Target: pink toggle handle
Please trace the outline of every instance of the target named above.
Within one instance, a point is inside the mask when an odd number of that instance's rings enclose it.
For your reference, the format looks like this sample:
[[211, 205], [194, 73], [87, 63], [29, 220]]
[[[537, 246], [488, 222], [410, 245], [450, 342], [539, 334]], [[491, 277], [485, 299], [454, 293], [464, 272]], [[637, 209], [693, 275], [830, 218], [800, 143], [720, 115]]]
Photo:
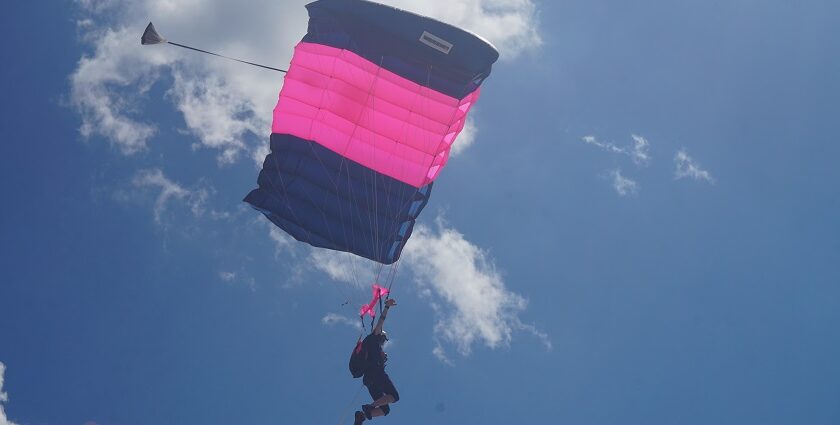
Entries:
[[360, 316], [363, 317], [368, 314], [372, 318], [376, 316], [375, 310], [375, 306], [378, 301], [389, 293], [389, 290], [377, 284], [372, 284], [373, 293], [372, 300], [367, 304], [362, 305], [360, 309]]

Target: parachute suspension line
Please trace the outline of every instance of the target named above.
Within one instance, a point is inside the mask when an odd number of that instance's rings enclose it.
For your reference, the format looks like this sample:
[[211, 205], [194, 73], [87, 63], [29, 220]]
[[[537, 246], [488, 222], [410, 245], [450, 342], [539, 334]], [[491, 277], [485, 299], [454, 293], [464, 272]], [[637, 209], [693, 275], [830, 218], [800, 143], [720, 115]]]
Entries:
[[[345, 264], [349, 262], [351, 271], [350, 276], [352, 283], [355, 287], [361, 287], [358, 277], [357, 267], [354, 255], [346, 255], [344, 259]], [[348, 190], [352, 190], [351, 180], [349, 171], [349, 167], [346, 167], [346, 158], [342, 156], [338, 175], [340, 176], [342, 167], [346, 171], [347, 177], [347, 184]], [[347, 227], [343, 211], [339, 210], [341, 229], [344, 238], [347, 239]], [[322, 167], [327, 168], [319, 154], [315, 150], [313, 145], [309, 144], [312, 155], [318, 160]], [[338, 180], [334, 180], [330, 177], [329, 181], [332, 184], [336, 194], [340, 193]], [[356, 247], [355, 233], [351, 232], [351, 245]], [[358, 299], [355, 294], [351, 290], [352, 298], [352, 302], [357, 305]], [[319, 104], [323, 103], [326, 91], [322, 92]], [[352, 222], [352, 212], [348, 211], [350, 221]], [[309, 132], [312, 132], [313, 120], [310, 124]], [[316, 33], [319, 33], [317, 25], [313, 28]], [[328, 98], [328, 101], [332, 103], [334, 101]], [[349, 302], [344, 302], [342, 306], [346, 305]]]
[[[375, 130], [371, 132], [372, 139], [371, 162], [375, 162], [377, 139], [376, 124], [375, 120], [376, 116], [376, 98], [375, 94], [377, 86], [379, 82], [380, 74], [384, 60], [384, 55], [381, 55], [377, 70], [367, 94], [367, 100], [370, 100], [371, 106], [371, 111], [369, 121], [369, 127]], [[379, 179], [376, 173], [371, 173], [373, 180], [373, 197], [372, 214], [369, 214], [369, 222], [372, 222], [372, 226], [374, 246], [374, 252], [380, 253], [383, 247], [379, 237], [379, 215], [378, 196], [375, 195], [379, 193], [377, 185]], [[381, 262], [376, 278], [376, 282], [378, 285], [382, 267]]]
[[399, 261], [394, 264], [394, 267], [391, 268], [389, 276], [387, 280], [388, 282], [388, 294], [386, 295], [386, 299], [391, 297], [390, 296], [391, 290], [392, 285], [395, 280], [396, 276], [399, 266]]
[[[305, 230], [307, 234], [307, 237], [311, 239], [311, 233], [303, 226], [302, 226], [297, 214], [293, 208], [289, 207], [289, 211], [292, 213], [293, 220], [297, 226]], [[351, 301], [345, 292], [341, 288], [338, 282], [333, 281], [334, 286], [338, 289], [345, 301], [342, 306], [347, 304]], [[278, 172], [277, 174], [280, 179], [280, 189], [286, 198], [288, 198], [288, 194], [286, 190], [286, 184], [283, 179], [282, 174]], [[326, 215], [323, 209], [319, 207], [317, 203], [316, 203], [307, 192], [307, 197], [312, 205], [325, 217]], [[280, 170], [279, 160], [276, 156], [272, 156], [275, 170]], [[268, 179], [274, 190], [278, 189], [273, 179]], [[330, 230], [330, 237], [333, 238], [333, 237]]]
[[[352, 283], [357, 287], [361, 286], [358, 280], [358, 273], [356, 270], [355, 256], [348, 255], [349, 260], [345, 259], [345, 263], [349, 261], [351, 268], [351, 275]], [[320, 156], [310, 143], [310, 149], [313, 155], [324, 168], [327, 168]], [[340, 216], [343, 235], [347, 238], [347, 225], [343, 224], [345, 223], [344, 217], [342, 212], [340, 212]], [[339, 191], [339, 186], [337, 181], [330, 180], [337, 194]], [[348, 188], [351, 188], [350, 181], [349, 168], [347, 168], [347, 176]], [[341, 167], [344, 167], [346, 159], [342, 156], [341, 163]], [[352, 241], [353, 245], [355, 245], [355, 236], [351, 231]], [[357, 298], [353, 296], [353, 302], [357, 303]], [[321, 102], [323, 102], [323, 97], [325, 93], [322, 93]], [[311, 128], [314, 123], [310, 123], [310, 131], [311, 133]], [[342, 295], [346, 296], [342, 290]], [[347, 304], [346, 301], [342, 306]], [[320, 209], [323, 215], [323, 210]]]
[[[392, 286], [396, 278], [401, 260], [401, 258], [391, 265], [386, 281], [388, 292], [385, 298], [389, 300], [392, 290]], [[430, 104], [428, 99], [423, 96], [419, 96], [421, 104], [419, 106], [420, 110], [419, 113], [424, 116], [427, 116]], [[425, 87], [421, 86], [420, 90], [430, 87], [432, 69], [432, 65], [427, 66], [427, 75]], [[403, 129], [405, 130], [408, 122], [403, 122]], [[380, 300], [380, 315], [382, 310], [381, 299]], [[415, 194], [420, 192], [419, 187]], [[412, 105], [412, 112], [414, 107]]]
[[[353, 200], [357, 199], [353, 193], [354, 187], [350, 173], [350, 168], [347, 163], [348, 159], [342, 155], [340, 161], [339, 177], [341, 173], [341, 168], [343, 168], [346, 173], [347, 181], [347, 189], [351, 192], [349, 198]], [[347, 257], [350, 264], [353, 283], [356, 288], [360, 288], [364, 286], [359, 281], [359, 274], [356, 255], [348, 255]], [[355, 232], [351, 232], [351, 246], [356, 247], [358, 242]], [[346, 224], [342, 214], [342, 222], [341, 220], [342, 229], [346, 239]], [[352, 223], [353, 218], [353, 212], [348, 210], [349, 218], [347, 222]], [[337, 194], [339, 191], [338, 182], [333, 182]], [[319, 28], [316, 25], [313, 30], [320, 35]], [[356, 201], [356, 211], [362, 211], [359, 207], [358, 201]], [[356, 129], [354, 128], [353, 133], [351, 133], [351, 139]], [[364, 330], [364, 320], [362, 320], [362, 325]]]
[[[369, 177], [372, 181], [364, 187], [372, 187], [372, 192], [366, 192], [366, 198], [373, 203], [368, 203], [364, 208], [360, 208], [359, 211], [367, 211], [367, 221], [371, 228], [373, 245], [374, 252], [378, 253], [382, 250], [382, 245], [379, 241], [378, 216], [379, 214], [377, 190], [378, 179], [374, 173], [370, 173]], [[366, 102], [370, 100], [372, 112], [369, 116], [367, 123], [368, 127], [373, 128], [375, 127], [374, 117], [375, 113], [375, 96], [371, 95], [375, 92], [379, 79], [379, 74], [384, 56], [380, 60], [380, 67], [377, 72], [368, 89]], [[373, 276], [373, 283], [379, 284], [384, 264], [380, 263], [376, 266], [375, 276]], [[351, 140], [356, 133], [358, 129], [363, 123], [365, 115], [363, 114], [355, 125], [350, 136]], [[376, 144], [376, 133], [371, 131], [373, 138], [371, 141], [375, 152]], [[374, 327], [375, 317], [371, 317], [371, 321], [370, 326], [372, 331]], [[348, 184], [350, 180], [349, 166], [347, 172]], [[355, 265], [355, 258], [350, 261]], [[364, 320], [361, 321], [364, 329]], [[346, 160], [343, 156], [342, 163]]]
[[[333, 281], [334, 286], [339, 290], [339, 292], [345, 300], [341, 305], [343, 306], [349, 304], [350, 298], [341, 288], [340, 283]], [[286, 184], [283, 179], [282, 174], [278, 172], [278, 176], [280, 179], [280, 191], [283, 191], [284, 196], [288, 198], [288, 194], [286, 190]], [[294, 209], [290, 207], [289, 210], [291, 213], [295, 224], [303, 229], [305, 229], [301, 224], [300, 220]], [[314, 207], [318, 209], [322, 216], [326, 216], [322, 208], [318, 207], [317, 203], [307, 194], [307, 196]], [[273, 162], [275, 169], [279, 170], [280, 167], [277, 156], [273, 156]], [[268, 179], [273, 188], [276, 190], [278, 189], [273, 179]], [[307, 237], [311, 238], [310, 231], [306, 230]]]
[[[350, 276], [353, 285], [357, 288], [361, 286], [358, 279], [358, 274], [356, 267], [355, 257], [352, 255], [346, 255], [344, 259], [345, 264], [349, 263], [351, 271]], [[339, 211], [341, 227], [341, 232], [346, 240], [348, 239], [347, 224], [344, 224], [348, 221], [352, 222], [352, 213], [348, 211], [350, 215], [349, 220], [345, 220], [344, 214], [341, 210]], [[352, 190], [351, 180], [349, 172], [349, 167], [346, 167], [346, 158], [342, 157], [340, 167], [347, 170], [347, 183], [348, 190]], [[327, 168], [322, 159], [310, 143], [310, 149], [313, 155], [324, 168]], [[331, 183], [337, 195], [340, 191], [339, 182], [330, 178]], [[355, 246], [356, 242], [355, 233], [350, 232], [351, 245]], [[321, 104], [326, 92], [322, 92]], [[314, 126], [314, 120], [310, 125], [310, 133], [313, 124]], [[358, 300], [353, 296], [354, 305]], [[333, 102], [333, 99], [327, 99], [328, 102]], [[338, 172], [340, 176], [341, 171]]]
[[[341, 305], [343, 306], [348, 304], [352, 301], [355, 304], [359, 300], [354, 296], [348, 296], [341, 287], [341, 284], [331, 279], [345, 300]], [[356, 286], [360, 286], [358, 279], [356, 269], [356, 265], [353, 256], [349, 255], [351, 267], [351, 278]], [[327, 217], [325, 212], [307, 193], [307, 197], [312, 205], [321, 213], [322, 217]], [[327, 168], [321, 157], [311, 144], [310, 146], [311, 152], [321, 165]], [[343, 214], [341, 213], [342, 232], [346, 239], [347, 233], [347, 227], [344, 223]], [[331, 179], [330, 180], [337, 194], [339, 191], [339, 187], [338, 182]], [[319, 104], [323, 104], [326, 93], [326, 91], [321, 93]], [[299, 227], [304, 228], [300, 223], [296, 214], [293, 213], [295, 222]], [[328, 229], [330, 239], [335, 239], [332, 231]], [[310, 124], [310, 133], [314, 124], [314, 119]], [[283, 185], [283, 191], [285, 195], [285, 183], [281, 182]], [[275, 161], [275, 168], [279, 168], [276, 159]], [[333, 102], [333, 99], [327, 98], [327, 102]], [[342, 157], [342, 166], [346, 159]], [[348, 167], [348, 183], [350, 179]]]
[[[286, 190], [286, 185], [283, 179], [282, 174], [278, 172], [277, 174], [280, 179], [280, 189], [284, 194], [284, 196], [288, 198], [288, 194]], [[297, 214], [293, 208], [289, 207], [289, 211], [291, 212], [295, 224], [305, 230], [305, 227], [301, 226], [300, 221]], [[348, 304], [350, 301], [349, 297], [344, 292], [341, 288], [339, 283], [332, 281], [341, 294], [346, 299], [342, 306]], [[277, 157], [274, 155], [273, 160], [275, 169], [280, 169]], [[277, 190], [277, 186], [272, 179], [268, 179], [274, 189]], [[323, 209], [319, 208], [313, 201], [313, 205], [318, 208], [322, 215], [324, 215]], [[310, 232], [306, 229], [307, 236], [311, 238]]]

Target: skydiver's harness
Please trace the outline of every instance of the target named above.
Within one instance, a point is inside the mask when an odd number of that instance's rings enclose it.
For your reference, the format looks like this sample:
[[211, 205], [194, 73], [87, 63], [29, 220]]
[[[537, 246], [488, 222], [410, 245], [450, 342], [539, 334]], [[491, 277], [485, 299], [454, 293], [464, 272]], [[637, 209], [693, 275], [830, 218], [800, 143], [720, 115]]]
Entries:
[[[363, 377], [369, 364], [368, 359], [369, 354], [366, 348], [362, 337], [366, 331], [364, 320], [364, 315], [360, 315], [360, 320], [362, 324], [363, 331], [359, 336], [350, 357], [349, 364], [350, 371], [353, 378]], [[381, 296], [379, 297], [379, 313], [382, 320], [384, 320], [386, 316], [383, 315], [383, 310], [387, 310], [387, 306], [383, 308], [383, 301]], [[372, 333], [374, 329], [375, 314], [371, 319], [370, 327]], [[389, 293], [386, 293], [386, 302], [389, 298]], [[390, 292], [390, 283], [388, 289]]]

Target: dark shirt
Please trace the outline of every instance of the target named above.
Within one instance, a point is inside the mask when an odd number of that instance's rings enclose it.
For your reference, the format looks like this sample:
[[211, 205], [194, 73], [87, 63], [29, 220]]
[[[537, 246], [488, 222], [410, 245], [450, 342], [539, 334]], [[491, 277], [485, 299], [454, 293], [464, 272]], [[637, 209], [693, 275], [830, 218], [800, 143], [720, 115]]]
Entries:
[[387, 354], [383, 351], [381, 342], [384, 337], [383, 335], [369, 334], [362, 342], [364, 349], [367, 353], [366, 366], [366, 371], [384, 371], [385, 364], [387, 360]]

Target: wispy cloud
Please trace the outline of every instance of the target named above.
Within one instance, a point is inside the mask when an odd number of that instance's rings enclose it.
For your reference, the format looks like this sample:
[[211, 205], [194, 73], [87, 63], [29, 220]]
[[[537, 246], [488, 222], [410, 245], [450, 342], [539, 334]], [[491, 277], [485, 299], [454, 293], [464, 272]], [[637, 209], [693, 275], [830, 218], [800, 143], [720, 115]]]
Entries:
[[[435, 326], [438, 339], [453, 345], [461, 355], [468, 355], [475, 344], [480, 343], [490, 348], [508, 345], [512, 338], [514, 331], [521, 330], [532, 332], [536, 329], [520, 322], [519, 314], [527, 307], [527, 301], [521, 296], [507, 289], [505, 282], [488, 253], [466, 240], [462, 234], [447, 225], [439, 216], [434, 229], [424, 225], [416, 226], [411, 242], [406, 247], [404, 260], [411, 268], [415, 281], [435, 311], [439, 319]], [[434, 354], [441, 359], [448, 359], [441, 345]], [[550, 349], [550, 342], [547, 337], [541, 340]]]
[[3, 391], [5, 368], [6, 368], [4, 363], [0, 361], [0, 425], [17, 425], [8, 418], [5, 411], [5, 403], [7, 403], [9, 399], [7, 393]]
[[700, 165], [692, 158], [688, 155], [685, 149], [681, 149], [674, 157], [675, 169], [675, 179], [690, 178], [699, 181], [705, 181], [714, 184], [715, 180], [707, 170], [702, 169]]
[[233, 285], [240, 285], [245, 286], [252, 292], [256, 292], [257, 288], [257, 284], [255, 279], [244, 272], [220, 271], [218, 274], [219, 279], [224, 282]]
[[616, 169], [611, 171], [609, 175], [612, 180], [613, 187], [619, 195], [623, 196], [634, 195], [638, 193], [639, 188], [639, 184], [635, 181], [623, 176], [620, 169]]
[[441, 362], [445, 364], [450, 366], [454, 366], [454, 363], [448, 356], [445, 349], [443, 347], [439, 342], [437, 342], [431, 353]]
[[[147, 169], [138, 171], [132, 181], [133, 185], [138, 188], [146, 188], [157, 189], [158, 193], [154, 205], [154, 216], [156, 222], [161, 223], [163, 215], [168, 205], [172, 202], [179, 201], [186, 205], [194, 216], [201, 216], [206, 212], [205, 207], [210, 190], [206, 188], [201, 188], [189, 190], [165, 176], [162, 170], [158, 169]], [[223, 216], [224, 214], [217, 213], [214, 215]]]
[[651, 158], [649, 152], [649, 143], [647, 139], [641, 136], [633, 134], [631, 136], [634, 141], [634, 146], [630, 152], [630, 156], [637, 165], [646, 165], [650, 162]]
[[596, 137], [591, 135], [588, 135], [581, 138], [586, 143], [600, 148], [606, 151], [611, 153], [622, 154], [626, 154], [626, 150], [623, 148], [618, 146], [611, 142], [605, 142], [599, 141]]
[[338, 324], [348, 326], [358, 330], [362, 328], [359, 318], [354, 319], [341, 315], [333, 313], [327, 313], [321, 320], [322, 324], [330, 326], [333, 326]]
[[[290, 59], [293, 47], [306, 30], [306, 0], [287, 2], [263, 1], [253, 7], [246, 7], [224, 0], [193, 1], [189, 0], [140, 0], [128, 3], [108, 0], [76, 0], [81, 16], [77, 22], [81, 40], [92, 46], [90, 52], [81, 57], [71, 77], [70, 103], [81, 116], [80, 134], [86, 138], [97, 136], [109, 141], [119, 152], [129, 155], [149, 149], [148, 142], [159, 130], [144, 114], [151, 105], [147, 98], [151, 88], [162, 82], [172, 84], [164, 88], [174, 107], [182, 116], [186, 132], [196, 137], [195, 147], [217, 150], [219, 164], [228, 164], [244, 156], [262, 161], [266, 136], [270, 130], [271, 115], [283, 78], [278, 74], [164, 46], [140, 46], [139, 37], [148, 21], [152, 19], [163, 35], [173, 40], [271, 65], [283, 66]], [[536, 6], [531, 0], [394, 0], [387, 3], [438, 18], [481, 34], [501, 48], [503, 60], [514, 58], [523, 52], [536, 49], [541, 45]], [[476, 130], [471, 121], [455, 146], [456, 154], [469, 145]]]
[[619, 146], [612, 142], [599, 141], [595, 136], [588, 135], [581, 138], [586, 143], [598, 147], [607, 152], [617, 154], [629, 156], [636, 165], [644, 166], [649, 164], [651, 160], [649, 152], [650, 144], [647, 139], [641, 136], [633, 134], [631, 137], [634, 142], [632, 146]]

